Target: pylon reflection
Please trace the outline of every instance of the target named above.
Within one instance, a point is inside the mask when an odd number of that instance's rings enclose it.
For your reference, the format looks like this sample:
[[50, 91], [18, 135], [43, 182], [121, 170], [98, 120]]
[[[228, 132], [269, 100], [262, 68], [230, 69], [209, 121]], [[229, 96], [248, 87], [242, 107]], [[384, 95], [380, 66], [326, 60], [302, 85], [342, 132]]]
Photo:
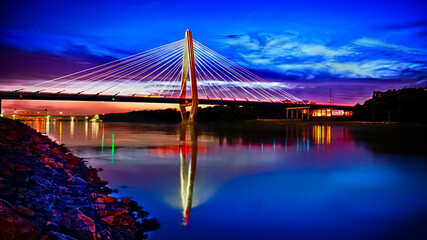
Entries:
[[183, 225], [187, 227], [190, 215], [190, 211], [192, 207], [194, 182], [195, 178], [196, 169], [197, 161], [197, 136], [195, 132], [195, 128], [194, 124], [188, 124], [182, 123], [180, 131], [180, 172], [181, 180], [180, 178], [181, 188], [181, 196], [183, 211], [182, 209], [183, 219]]

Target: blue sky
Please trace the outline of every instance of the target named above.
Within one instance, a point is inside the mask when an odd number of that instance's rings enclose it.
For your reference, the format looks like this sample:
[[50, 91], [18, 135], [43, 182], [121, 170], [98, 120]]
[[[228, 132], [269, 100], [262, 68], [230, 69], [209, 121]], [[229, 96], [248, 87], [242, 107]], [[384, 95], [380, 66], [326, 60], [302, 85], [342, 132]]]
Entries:
[[406, 87], [423, 87], [427, 85], [427, 3], [423, 1], [408, 0], [404, 1], [316, 1], [312, 0], [296, 1], [105, 1], [7, 1], [1, 1], [0, 36], [0, 81], [4, 83], [13, 81], [17, 83], [23, 79], [40, 78], [52, 78], [182, 39], [186, 29], [191, 29], [195, 39], [221, 54], [270, 81], [286, 82], [290, 92], [300, 97], [326, 102], [331, 88], [336, 102], [351, 103], [361, 103], [372, 95], [372, 91]]

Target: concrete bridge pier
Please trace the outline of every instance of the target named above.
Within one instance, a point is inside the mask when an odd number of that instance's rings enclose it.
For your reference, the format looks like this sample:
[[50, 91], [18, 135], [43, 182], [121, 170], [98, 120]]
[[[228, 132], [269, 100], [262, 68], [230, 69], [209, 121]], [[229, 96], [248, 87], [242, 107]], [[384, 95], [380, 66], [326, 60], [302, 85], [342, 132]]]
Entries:
[[[310, 108], [309, 106], [306, 106], [302, 107], [292, 107], [286, 108], [286, 119], [301, 119], [301, 120], [304, 119], [304, 114], [305, 116], [306, 114], [306, 118], [305, 119], [309, 119], [310, 113]], [[294, 111], [295, 113], [295, 118], [294, 117]], [[289, 117], [290, 114], [290, 118]]]

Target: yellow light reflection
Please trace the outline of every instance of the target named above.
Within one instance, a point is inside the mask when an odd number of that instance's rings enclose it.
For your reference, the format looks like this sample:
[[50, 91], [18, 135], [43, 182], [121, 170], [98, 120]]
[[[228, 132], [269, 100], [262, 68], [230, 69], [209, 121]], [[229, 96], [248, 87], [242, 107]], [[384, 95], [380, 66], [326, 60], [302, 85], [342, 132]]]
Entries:
[[88, 122], [89, 121], [85, 120], [85, 138], [89, 137], [88, 136]]
[[313, 132], [312, 134], [313, 138], [313, 142], [318, 145], [322, 144], [330, 145], [331, 143], [332, 130], [331, 126], [313, 126], [312, 128]]
[[322, 144], [326, 143], [325, 142], [325, 127], [323, 126], [321, 127], [322, 137]]
[[36, 125], [36, 131], [39, 132], [40, 132], [40, 125], [39, 121], [35, 121]]
[[74, 123], [73, 118], [70, 122], [70, 137], [73, 138], [74, 136]]
[[46, 134], [49, 134], [50, 132], [50, 124], [49, 117], [47, 117], [46, 126]]
[[59, 139], [61, 145], [62, 143], [62, 121], [59, 121]]
[[97, 121], [93, 121], [95, 122], [91, 122], [91, 131], [92, 133], [91, 136], [93, 140], [94, 138], [97, 139], [99, 131], [99, 122]]

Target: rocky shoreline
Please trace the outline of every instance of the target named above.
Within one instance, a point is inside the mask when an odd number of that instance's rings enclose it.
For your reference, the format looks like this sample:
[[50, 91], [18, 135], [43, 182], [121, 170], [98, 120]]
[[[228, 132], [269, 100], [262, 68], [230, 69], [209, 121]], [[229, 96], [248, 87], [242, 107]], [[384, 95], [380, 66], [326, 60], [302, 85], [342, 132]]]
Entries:
[[59, 145], [47, 137], [20, 122], [0, 117], [0, 239], [40, 239], [47, 240], [68, 239], [147, 239], [147, 232], [155, 230], [160, 226], [156, 219], [147, 219], [148, 213], [142, 210], [138, 203], [128, 198], [107, 196], [114, 191], [106, 186], [108, 182], [101, 180], [98, 176], [99, 169], [87, 167], [84, 160], [74, 155], [63, 145]]

